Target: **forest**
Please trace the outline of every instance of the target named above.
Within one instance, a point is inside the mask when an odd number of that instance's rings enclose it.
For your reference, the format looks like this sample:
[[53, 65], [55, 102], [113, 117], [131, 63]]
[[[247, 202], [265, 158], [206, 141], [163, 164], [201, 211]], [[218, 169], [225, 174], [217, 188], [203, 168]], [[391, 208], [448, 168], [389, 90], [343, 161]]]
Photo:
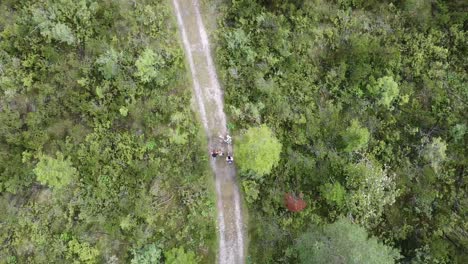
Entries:
[[[249, 214], [249, 263], [468, 263], [467, 137], [468, 67], [468, 5], [466, 1], [370, 0], [233, 0], [219, 7], [220, 17], [216, 34], [216, 58], [225, 92], [225, 108], [238, 138], [237, 155], [241, 183]], [[303, 198], [307, 205], [302, 212], [290, 212], [284, 205], [283, 197], [285, 192]]]
[[[468, 132], [468, 2], [461, 0], [202, 0], [202, 10], [215, 9], [215, 26], [210, 33], [218, 74], [224, 90], [224, 108], [234, 142], [235, 164], [244, 203], [248, 242], [246, 263], [397, 263], [420, 264], [468, 263]], [[170, 0], [0, 0], [0, 264], [35, 263], [149, 263], [215, 263], [218, 249], [215, 190], [207, 152], [207, 141], [192, 101], [192, 83]], [[305, 207], [293, 211], [285, 205], [285, 196], [303, 200]]]
[[211, 178], [203, 151], [205, 143], [198, 122], [190, 108], [191, 91], [171, 7], [167, 1], [21, 0], [1, 0], [0, 5], [0, 263], [160, 263], [212, 263], [216, 250], [215, 213]]

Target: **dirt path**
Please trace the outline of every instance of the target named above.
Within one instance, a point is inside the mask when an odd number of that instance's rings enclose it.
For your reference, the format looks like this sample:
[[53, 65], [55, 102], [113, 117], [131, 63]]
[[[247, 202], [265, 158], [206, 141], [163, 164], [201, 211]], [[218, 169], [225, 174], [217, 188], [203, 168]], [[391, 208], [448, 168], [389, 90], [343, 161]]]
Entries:
[[[219, 142], [218, 135], [227, 133], [225, 114], [223, 110], [223, 95], [217, 77], [210, 49], [208, 36], [202, 21], [198, 0], [172, 0], [186, 55], [192, 75], [194, 96], [197, 102], [199, 113], [208, 138], [210, 148], [217, 147], [232, 152], [231, 146], [224, 145]], [[244, 263], [244, 223], [243, 225], [239, 190], [237, 184], [235, 167], [226, 163], [222, 157], [217, 160], [211, 160], [211, 166], [215, 175], [217, 202], [217, 214], [219, 237], [219, 253], [218, 257], [219, 263]]]

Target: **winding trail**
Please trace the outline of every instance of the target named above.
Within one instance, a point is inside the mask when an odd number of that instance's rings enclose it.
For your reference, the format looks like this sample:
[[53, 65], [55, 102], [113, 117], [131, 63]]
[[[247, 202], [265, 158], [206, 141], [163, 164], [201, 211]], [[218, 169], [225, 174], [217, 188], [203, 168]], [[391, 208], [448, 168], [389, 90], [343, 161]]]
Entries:
[[[232, 153], [232, 146], [224, 146], [219, 142], [218, 135], [224, 135], [227, 131], [225, 114], [223, 110], [223, 94], [218, 80], [211, 53], [208, 36], [202, 21], [198, 0], [172, 0], [189, 67], [192, 75], [194, 96], [196, 100], [200, 117], [207, 135], [210, 148], [221, 148]], [[216, 160], [211, 159], [210, 163], [215, 176], [217, 203], [217, 214], [219, 245], [218, 261], [222, 264], [245, 262], [244, 227], [242, 216], [240, 195], [236, 180], [236, 174], [235, 167], [226, 163], [221, 157]]]

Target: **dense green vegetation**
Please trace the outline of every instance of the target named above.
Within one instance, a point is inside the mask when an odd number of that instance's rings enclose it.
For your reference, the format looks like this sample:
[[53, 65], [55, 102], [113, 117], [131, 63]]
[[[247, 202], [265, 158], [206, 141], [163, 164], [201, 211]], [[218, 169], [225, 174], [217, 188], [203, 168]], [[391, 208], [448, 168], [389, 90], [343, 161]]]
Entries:
[[[341, 0], [231, 0], [224, 5], [217, 33], [217, 61], [225, 91], [226, 109], [238, 136], [264, 124], [271, 129], [282, 145], [279, 163], [270, 173], [260, 176], [269, 170], [241, 170], [242, 185], [249, 208], [250, 245], [249, 256], [250, 263], [298, 263], [365, 263], [391, 263], [399, 251], [402, 263], [468, 263], [468, 224], [466, 219], [468, 207], [466, 166], [467, 162], [468, 42], [467, 28], [468, 18], [466, 1], [456, 0], [451, 1], [387, 0], [383, 1]], [[295, 214], [286, 210], [282, 199], [285, 192], [298, 194], [303, 193], [308, 205], [304, 211]], [[366, 247], [383, 248], [388, 254], [377, 257]], [[325, 244], [334, 246], [339, 258], [334, 260]], [[250, 168], [253, 159], [244, 164], [237, 158], [240, 167]], [[340, 222], [330, 225], [343, 217], [351, 220], [353, 224]]]
[[89, 0], [2, 0], [0, 7], [0, 263], [154, 263], [158, 260], [168, 263], [214, 262], [216, 243], [215, 216], [209, 175], [198, 124], [190, 108], [190, 83], [186, 76], [183, 53], [180, 47], [169, 3], [165, 1]]
[[346, 219], [338, 219], [335, 223], [327, 225], [323, 227], [313, 227], [307, 232], [300, 236], [296, 244], [296, 248], [301, 263], [314, 263], [318, 264], [339, 263], [357, 264], [366, 263], [378, 263], [387, 264], [394, 263], [396, 259], [399, 259], [399, 255], [396, 251], [390, 247], [382, 245], [376, 238], [369, 238], [365, 229], [355, 224]]
[[[240, 169], [241, 184], [249, 212], [249, 263], [468, 263], [467, 120], [468, 84], [468, 6], [463, 0], [231, 0], [224, 3], [217, 35], [217, 61], [225, 90], [226, 109], [236, 136], [235, 159]], [[190, 93], [183, 56], [168, 1], [133, 0], [2, 0], [0, 4], [0, 263], [210, 263], [215, 261], [216, 237], [213, 194], [199, 126], [190, 109]], [[285, 208], [283, 199], [285, 192], [303, 197], [308, 204], [304, 211], [292, 213]]]

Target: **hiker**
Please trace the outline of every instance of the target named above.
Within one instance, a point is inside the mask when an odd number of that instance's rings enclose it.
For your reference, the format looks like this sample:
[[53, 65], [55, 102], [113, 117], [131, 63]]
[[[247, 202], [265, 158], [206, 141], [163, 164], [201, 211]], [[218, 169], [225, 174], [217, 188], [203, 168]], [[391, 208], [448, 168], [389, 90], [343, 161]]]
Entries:
[[211, 152], [211, 156], [213, 159], [217, 159], [216, 158], [218, 155], [218, 151], [212, 150]]
[[222, 150], [217, 150], [217, 154], [220, 156], [224, 156], [224, 152], [223, 154]]
[[231, 144], [232, 140], [232, 138], [228, 135], [226, 135], [226, 139], [224, 141], [225, 143], [230, 144]]
[[230, 137], [227, 133], [226, 137], [225, 137], [221, 135], [219, 135], [219, 138], [222, 140], [220, 141], [227, 144], [231, 144], [232, 142], [232, 140], [231, 135]]
[[226, 160], [228, 164], [232, 164], [233, 162], [233, 157], [231, 155], [227, 155]]

